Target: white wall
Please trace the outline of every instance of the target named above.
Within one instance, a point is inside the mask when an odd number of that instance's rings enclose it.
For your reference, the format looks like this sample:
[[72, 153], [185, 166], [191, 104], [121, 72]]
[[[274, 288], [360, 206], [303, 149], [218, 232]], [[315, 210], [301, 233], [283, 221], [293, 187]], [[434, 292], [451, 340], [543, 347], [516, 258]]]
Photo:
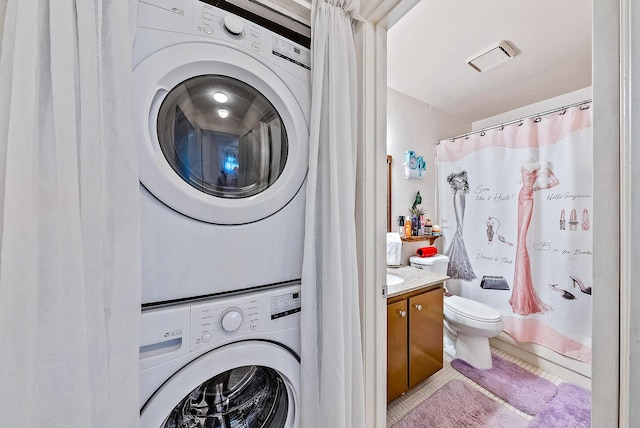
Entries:
[[[436, 166], [435, 162], [436, 146], [436, 141], [451, 136], [471, 131], [471, 123], [460, 119], [421, 101], [390, 88], [387, 89], [387, 154], [393, 156], [392, 169], [392, 231], [397, 231], [397, 219], [399, 215], [407, 216], [415, 197], [416, 192], [420, 191], [423, 201], [420, 206], [426, 211], [436, 225], [438, 221], [436, 209]], [[426, 161], [426, 171], [423, 179], [405, 179], [404, 165], [405, 151], [412, 150]], [[415, 249], [429, 244], [423, 241], [403, 244], [401, 264], [408, 264], [408, 258], [415, 253]]]
[[473, 122], [472, 127], [473, 130], [478, 130], [511, 121], [516, 120], [547, 111], [592, 99], [593, 90], [592, 87], [589, 87], [564, 94], [536, 103], [532, 104], [491, 117]]

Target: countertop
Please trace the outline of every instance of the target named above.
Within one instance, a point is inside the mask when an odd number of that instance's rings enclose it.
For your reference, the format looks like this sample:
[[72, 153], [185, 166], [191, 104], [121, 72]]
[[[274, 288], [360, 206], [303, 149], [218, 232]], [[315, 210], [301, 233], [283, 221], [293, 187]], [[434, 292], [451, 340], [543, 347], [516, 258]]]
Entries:
[[387, 286], [387, 298], [394, 297], [398, 295], [417, 290], [422, 288], [426, 288], [440, 283], [449, 278], [448, 276], [424, 270], [410, 266], [403, 266], [395, 268], [387, 267], [387, 273], [394, 274], [404, 279], [404, 281], [398, 284]]

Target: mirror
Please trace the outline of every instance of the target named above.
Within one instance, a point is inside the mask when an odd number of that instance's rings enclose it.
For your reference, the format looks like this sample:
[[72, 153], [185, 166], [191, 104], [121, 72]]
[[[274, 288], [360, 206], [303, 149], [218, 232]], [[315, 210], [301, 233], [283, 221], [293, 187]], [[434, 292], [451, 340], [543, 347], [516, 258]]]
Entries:
[[386, 159], [387, 165], [387, 232], [392, 232], [391, 204], [391, 193], [392, 177], [391, 173], [392, 159], [392, 155], [387, 155], [387, 161]]

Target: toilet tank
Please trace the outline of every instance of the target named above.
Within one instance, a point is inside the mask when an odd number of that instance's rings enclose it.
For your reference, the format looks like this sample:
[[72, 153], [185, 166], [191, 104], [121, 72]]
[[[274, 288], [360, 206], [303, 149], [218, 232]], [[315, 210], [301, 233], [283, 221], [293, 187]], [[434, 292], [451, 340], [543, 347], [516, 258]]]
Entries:
[[430, 257], [424, 257], [414, 256], [409, 258], [410, 266], [440, 274], [445, 275], [447, 274], [447, 270], [449, 259], [446, 255], [441, 254], [437, 254]]

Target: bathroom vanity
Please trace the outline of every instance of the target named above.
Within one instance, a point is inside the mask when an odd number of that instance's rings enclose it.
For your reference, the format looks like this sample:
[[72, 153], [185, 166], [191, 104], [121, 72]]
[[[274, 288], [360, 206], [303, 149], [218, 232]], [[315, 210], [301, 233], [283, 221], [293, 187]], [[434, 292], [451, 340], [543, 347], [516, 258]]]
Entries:
[[389, 277], [387, 295], [387, 402], [391, 401], [415, 386], [439, 370], [443, 367], [443, 296], [445, 276], [413, 267], [388, 268]]

